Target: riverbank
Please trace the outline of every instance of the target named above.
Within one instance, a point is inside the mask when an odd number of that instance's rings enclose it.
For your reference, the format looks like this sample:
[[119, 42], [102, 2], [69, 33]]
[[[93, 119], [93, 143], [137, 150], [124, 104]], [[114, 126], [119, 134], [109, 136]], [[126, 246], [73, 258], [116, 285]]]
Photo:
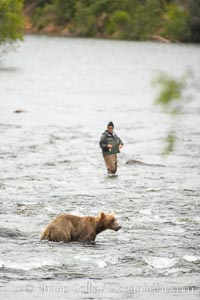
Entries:
[[[42, 34], [58, 36], [71, 37], [80, 37], [81, 35], [80, 33], [74, 26], [71, 22], [68, 22], [64, 24], [60, 25], [56, 24], [56, 20], [55, 22], [56, 17], [52, 15], [44, 13], [42, 22], [40, 21], [40, 17], [34, 15], [37, 15], [37, 6], [35, 2], [34, 3], [27, 5], [24, 6], [24, 10], [25, 26], [25, 33], [30, 34]], [[111, 38], [107, 35], [102, 35], [98, 33], [93, 37], [100, 38]]]
[[[49, 24], [45, 26], [41, 29], [39, 29], [32, 24], [30, 17], [26, 16], [25, 17], [25, 33], [28, 34], [43, 34], [55, 36], [72, 37], [78, 37], [80, 36], [79, 33], [73, 32], [70, 30], [70, 26], [59, 26], [52, 23]], [[169, 43], [172, 42], [168, 39], [159, 35], [152, 35], [149, 40], [152, 41], [164, 43]], [[106, 35], [97, 34], [93, 37], [95, 38], [110, 39], [114, 39], [110, 36]]]
[[166, 3], [163, 5], [157, 3], [153, 6], [144, 5], [137, 2], [131, 3], [131, 8], [126, 5], [119, 2], [112, 4], [107, 3], [100, 5], [98, 1], [95, 1], [88, 6], [78, 1], [78, 4], [72, 1], [73, 5], [66, 2], [54, 2], [40, 4], [37, 1], [27, 2], [24, 7], [25, 25], [25, 33], [31, 33], [44, 34], [71, 37], [86, 37], [121, 40], [150, 41], [148, 40], [167, 43], [172, 42], [190, 42], [190, 37], [191, 33], [189, 27], [189, 20], [190, 16], [188, 10], [182, 5], [175, 4], [171, 5]]
[[33, 19], [35, 8], [36, 10], [35, 4], [31, 4], [33, 5], [25, 5], [24, 9], [25, 27], [25, 33], [30, 34], [34, 33], [37, 34], [57, 35], [58, 36], [72, 36], [69, 31], [68, 26], [61, 26], [57, 25], [52, 22], [49, 23], [47, 19], [46, 21], [45, 19], [44, 24], [47, 23], [46, 25], [42, 26], [40, 26], [36, 24], [34, 24]]

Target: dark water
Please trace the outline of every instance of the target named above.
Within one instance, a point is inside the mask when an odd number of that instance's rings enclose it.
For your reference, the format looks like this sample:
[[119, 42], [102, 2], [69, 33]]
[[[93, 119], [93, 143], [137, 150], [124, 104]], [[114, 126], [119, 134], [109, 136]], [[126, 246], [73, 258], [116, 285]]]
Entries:
[[[182, 115], [177, 117], [176, 124], [178, 143], [173, 154], [167, 158], [160, 156], [163, 146], [162, 139], [171, 125], [171, 117], [164, 114], [151, 104], [155, 93], [150, 83], [157, 70], [164, 70], [175, 76], [179, 76], [188, 68], [192, 69], [195, 78], [194, 83], [200, 79], [199, 58], [199, 47], [191, 45], [167, 45], [148, 43], [118, 42], [95, 40], [53, 38], [30, 36], [21, 44], [16, 53], [10, 53], [0, 67], [0, 137], [0, 267], [1, 271], [0, 284], [1, 299], [185, 299], [199, 299], [200, 291], [200, 280], [199, 275], [200, 265], [199, 238], [200, 218], [199, 214], [200, 196], [200, 135], [199, 130], [200, 96], [195, 84], [189, 87], [189, 92], [195, 96]], [[100, 211], [115, 212], [122, 228], [119, 232], [107, 231], [97, 236], [96, 244], [62, 243], [40, 242], [39, 235], [48, 222], [60, 213], [67, 212], [79, 215], [96, 215]], [[98, 142], [101, 134], [109, 120], [114, 121], [117, 134], [121, 137], [125, 145], [119, 157], [119, 169], [117, 178], [107, 178]], [[149, 164], [125, 164], [132, 158]], [[12, 113], [18, 109], [24, 113]]]

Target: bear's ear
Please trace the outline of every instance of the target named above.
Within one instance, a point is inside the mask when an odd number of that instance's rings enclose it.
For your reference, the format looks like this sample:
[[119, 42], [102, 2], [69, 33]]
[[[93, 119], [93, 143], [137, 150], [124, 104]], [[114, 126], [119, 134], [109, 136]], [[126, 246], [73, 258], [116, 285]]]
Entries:
[[101, 219], [105, 218], [106, 216], [107, 215], [103, 212], [100, 212], [100, 215]]

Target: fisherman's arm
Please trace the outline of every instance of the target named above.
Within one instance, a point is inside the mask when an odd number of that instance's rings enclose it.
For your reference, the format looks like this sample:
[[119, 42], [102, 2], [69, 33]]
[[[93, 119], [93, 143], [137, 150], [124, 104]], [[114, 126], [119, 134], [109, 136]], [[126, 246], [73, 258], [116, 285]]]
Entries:
[[99, 144], [102, 149], [106, 149], [108, 145], [107, 144], [107, 140], [104, 134], [103, 136], [102, 134]]
[[117, 137], [119, 141], [119, 145], [118, 146], [120, 150], [123, 146], [123, 143], [121, 139], [117, 136]]

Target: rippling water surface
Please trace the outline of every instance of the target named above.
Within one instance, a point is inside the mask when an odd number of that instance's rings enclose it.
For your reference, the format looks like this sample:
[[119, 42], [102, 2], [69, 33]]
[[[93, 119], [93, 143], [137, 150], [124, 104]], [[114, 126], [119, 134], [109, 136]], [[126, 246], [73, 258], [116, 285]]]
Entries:
[[[164, 299], [199, 299], [200, 291], [199, 276], [200, 264], [199, 239], [200, 219], [199, 213], [200, 185], [200, 135], [199, 130], [200, 96], [195, 84], [200, 79], [199, 58], [199, 47], [192, 45], [166, 45], [150, 43], [119, 42], [87, 39], [70, 39], [46, 37], [28, 36], [15, 53], [10, 53], [0, 67], [0, 137], [0, 244], [0, 287], [1, 299]], [[194, 86], [190, 87], [190, 92], [194, 99], [187, 107], [183, 114], [177, 117], [176, 125], [178, 140], [174, 153], [165, 159], [160, 155], [163, 145], [162, 139], [170, 128], [171, 117], [164, 114], [151, 104], [155, 94], [150, 82], [158, 70], [163, 70], [174, 76], [180, 76], [188, 68], [192, 69], [194, 76]], [[79, 215], [95, 215], [102, 211], [115, 212], [122, 228], [119, 232], [106, 231], [98, 236], [94, 244], [40, 242], [39, 235], [48, 222], [60, 213], [67, 212]], [[116, 131], [125, 144], [119, 159], [118, 178], [107, 178], [104, 164], [98, 144], [101, 133], [110, 119], [114, 122]], [[127, 160], [136, 159], [151, 165], [135, 164], [126, 164]], [[23, 113], [12, 113], [19, 108]]]

